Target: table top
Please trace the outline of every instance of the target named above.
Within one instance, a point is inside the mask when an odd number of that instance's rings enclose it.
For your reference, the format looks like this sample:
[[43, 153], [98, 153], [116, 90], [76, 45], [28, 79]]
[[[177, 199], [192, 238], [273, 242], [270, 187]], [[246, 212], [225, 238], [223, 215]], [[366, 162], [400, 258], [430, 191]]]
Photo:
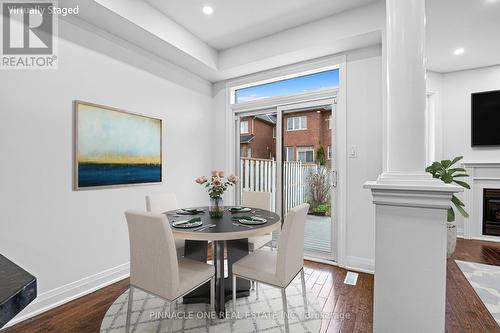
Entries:
[[[175, 238], [193, 240], [204, 240], [209, 241], [241, 239], [268, 234], [281, 227], [280, 217], [273, 212], [261, 209], [249, 207], [253, 211], [241, 213], [231, 213], [228, 209], [233, 206], [224, 207], [224, 215], [220, 218], [210, 218], [208, 207], [191, 207], [201, 209], [205, 212], [203, 214], [189, 215], [180, 215], [176, 213], [177, 210], [165, 212], [170, 223], [181, 220], [197, 217], [201, 218], [203, 225], [208, 225], [215, 224], [215, 227], [206, 229], [201, 231], [195, 231], [196, 228], [184, 229], [171, 227]], [[257, 225], [253, 225], [249, 228], [244, 226], [234, 225], [233, 216], [246, 216], [262, 217], [268, 220], [265, 224]]]
[[33, 300], [37, 297], [36, 278], [14, 263], [0, 254], [0, 328], [16, 315]]

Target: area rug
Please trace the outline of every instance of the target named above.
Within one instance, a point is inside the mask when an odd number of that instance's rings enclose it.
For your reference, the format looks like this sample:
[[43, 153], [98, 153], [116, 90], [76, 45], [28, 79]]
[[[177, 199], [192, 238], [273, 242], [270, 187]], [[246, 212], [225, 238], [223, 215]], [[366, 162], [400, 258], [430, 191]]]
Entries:
[[[211, 315], [208, 304], [178, 304], [173, 326], [173, 332], [186, 332], [193, 333], [204, 332], [208, 333], [229, 332], [239, 333], [262, 332], [285, 332], [282, 312], [281, 290], [260, 283], [259, 288], [259, 299], [257, 299], [254, 290], [249, 297], [237, 298], [237, 304], [235, 318], [218, 319], [215, 315]], [[134, 299], [131, 318], [131, 332], [140, 333], [148, 333], [152, 332], [159, 333], [167, 332], [168, 325], [165, 316], [168, 310], [168, 303], [156, 297], [135, 289], [134, 294]], [[307, 291], [308, 311], [307, 316], [304, 312], [300, 278], [298, 277], [286, 288], [290, 332], [305, 332], [314, 333], [319, 332], [321, 323], [321, 313], [318, 301], [311, 291]], [[128, 289], [111, 306], [108, 310], [101, 325], [100, 332], [125, 332], [125, 326], [128, 298]], [[232, 300], [226, 303], [226, 311], [232, 311]], [[211, 321], [210, 317], [216, 318]]]
[[496, 266], [476, 263], [454, 260], [486, 307], [498, 324], [500, 325], [500, 267]]

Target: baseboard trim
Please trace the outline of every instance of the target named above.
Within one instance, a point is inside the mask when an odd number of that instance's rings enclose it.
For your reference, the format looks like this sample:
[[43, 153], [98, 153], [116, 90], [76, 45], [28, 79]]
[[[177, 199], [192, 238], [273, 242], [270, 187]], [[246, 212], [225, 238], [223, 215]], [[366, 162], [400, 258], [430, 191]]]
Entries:
[[462, 238], [463, 240], [464, 236], [464, 229], [462, 228], [457, 228], [457, 236], [458, 238]]
[[3, 327], [9, 327], [35, 316], [61, 305], [91, 293], [97, 290], [128, 277], [130, 272], [130, 267], [128, 262], [115, 267], [84, 278], [42, 293], [37, 296], [37, 298], [20, 313]]
[[361, 257], [351, 256], [347, 256], [345, 259], [345, 265], [341, 266], [349, 270], [353, 270], [361, 272], [370, 274], [374, 274], [374, 268], [375, 264], [373, 259], [369, 259]]

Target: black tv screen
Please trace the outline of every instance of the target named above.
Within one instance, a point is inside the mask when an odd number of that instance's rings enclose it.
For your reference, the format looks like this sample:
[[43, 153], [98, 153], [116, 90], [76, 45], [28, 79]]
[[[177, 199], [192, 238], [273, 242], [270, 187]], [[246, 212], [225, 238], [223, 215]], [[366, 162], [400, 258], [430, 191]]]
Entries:
[[495, 91], [472, 93], [471, 98], [472, 128], [472, 146], [495, 146], [500, 145], [500, 90]]

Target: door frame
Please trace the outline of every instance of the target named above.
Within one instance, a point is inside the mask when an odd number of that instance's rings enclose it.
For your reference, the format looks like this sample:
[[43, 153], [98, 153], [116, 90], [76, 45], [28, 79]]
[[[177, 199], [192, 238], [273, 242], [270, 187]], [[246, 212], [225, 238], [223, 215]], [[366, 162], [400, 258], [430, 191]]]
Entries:
[[[335, 213], [329, 218], [332, 225], [330, 238], [331, 242], [330, 254], [326, 256], [322, 253], [311, 251], [304, 252], [304, 256], [311, 258], [316, 258], [330, 260], [336, 260], [337, 256], [336, 253], [337, 229], [338, 231], [336, 214], [339, 208], [337, 195], [338, 179], [337, 159], [336, 154], [337, 150], [336, 143], [336, 124], [335, 119], [337, 119], [337, 96], [328, 98], [292, 104], [282, 105], [277, 107], [277, 111], [278, 122], [276, 139], [277, 161], [278, 165], [277, 172], [277, 188], [281, 190], [279, 192], [280, 208], [283, 198], [283, 158], [282, 154], [283, 148], [283, 115], [298, 112], [302, 109], [311, 109], [327, 105], [331, 105], [332, 114], [330, 119], [331, 129], [331, 140], [330, 144], [332, 151], [332, 156], [335, 156], [334, 163], [331, 170], [335, 172], [335, 180], [336, 186], [331, 188], [331, 207]], [[280, 151], [279, 157], [278, 150]]]
[[[334, 97], [336, 94], [337, 102], [337, 115], [334, 119], [334, 127], [336, 131], [334, 138], [336, 142], [337, 172], [337, 211], [335, 227], [336, 231], [333, 248], [333, 259], [341, 267], [346, 267], [347, 233], [347, 125], [347, 116], [346, 93], [347, 82], [346, 55], [330, 56], [316, 60], [275, 69], [225, 82], [225, 94], [226, 105], [225, 110], [226, 116], [225, 120], [226, 124], [226, 170], [234, 173], [239, 172], [239, 165], [235, 166], [237, 151], [235, 147], [239, 147], [239, 133], [235, 126], [241, 114], [254, 112], [258, 113], [263, 110], [278, 107], [278, 105], [284, 105]], [[281, 76], [285, 73], [299, 72], [305, 69], [317, 68], [338, 65], [339, 73], [339, 87], [335, 89], [327, 89], [315, 92], [266, 99], [250, 102], [235, 104], [231, 103], [231, 95], [235, 87], [264, 79]], [[228, 193], [228, 200], [234, 202], [236, 198], [234, 193]], [[282, 154], [277, 150], [277, 156]], [[282, 205], [279, 200], [277, 204]]]

